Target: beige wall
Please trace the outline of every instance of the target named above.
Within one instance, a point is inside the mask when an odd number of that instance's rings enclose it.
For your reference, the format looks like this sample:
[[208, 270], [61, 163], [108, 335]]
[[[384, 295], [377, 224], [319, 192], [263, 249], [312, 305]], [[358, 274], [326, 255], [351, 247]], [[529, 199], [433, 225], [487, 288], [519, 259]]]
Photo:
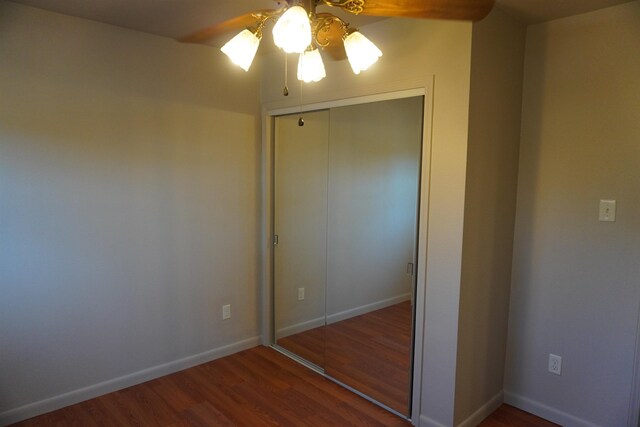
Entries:
[[515, 216], [522, 93], [522, 77], [526, 28], [496, 8], [487, 18], [473, 25], [470, 104], [464, 227], [456, 383], [455, 424], [476, 425], [502, 402], [503, 378], [507, 330], [514, 222]]
[[[222, 56], [205, 47], [180, 45], [174, 41], [0, 1], [0, 256], [0, 425], [179, 369], [258, 342], [258, 297], [259, 133], [257, 72], [236, 79]], [[221, 305], [232, 303], [232, 320], [221, 322]]]
[[[626, 426], [629, 410], [638, 321], [640, 292], [640, 79], [640, 2], [635, 2], [530, 27], [527, 36], [519, 181], [505, 388], [508, 401], [566, 426]], [[618, 208], [616, 222], [598, 222], [599, 199], [616, 199]], [[549, 352], [562, 356], [562, 376], [546, 372]]]
[[[282, 95], [283, 69], [284, 58], [278, 53], [262, 58], [262, 102], [265, 109], [296, 106], [300, 103], [328, 101], [418, 87], [428, 87], [426, 152], [430, 154], [430, 164], [426, 165], [423, 187], [428, 197], [422, 200], [422, 233], [428, 233], [428, 255], [425, 250], [420, 256], [426, 259], [426, 316], [421, 326], [424, 333], [423, 363], [422, 390], [422, 402], [418, 402], [423, 424], [449, 424], [453, 423], [458, 314], [468, 125], [471, 49], [471, 23], [431, 20], [389, 19], [372, 24], [362, 29], [363, 33], [378, 45], [384, 53], [378, 64], [355, 77], [346, 61], [326, 62], [327, 78], [317, 83], [304, 86], [301, 100], [297, 81], [288, 85], [291, 93], [286, 99]], [[290, 61], [289, 76], [295, 76], [296, 60]], [[418, 284], [424, 290], [425, 282]]]

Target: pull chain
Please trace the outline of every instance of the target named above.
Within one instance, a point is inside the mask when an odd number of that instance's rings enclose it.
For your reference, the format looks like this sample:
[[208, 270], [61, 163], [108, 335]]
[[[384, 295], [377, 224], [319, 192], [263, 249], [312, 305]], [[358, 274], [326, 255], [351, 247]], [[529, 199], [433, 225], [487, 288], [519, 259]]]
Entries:
[[283, 96], [285, 96], [285, 97], [289, 95], [289, 91], [287, 86], [288, 80], [288, 56], [286, 52], [283, 54], [285, 55], [284, 74], [284, 83]]
[[302, 127], [303, 125], [304, 127], [304, 120], [302, 116], [302, 94], [303, 84], [301, 79], [300, 81], [299, 101], [299, 114], [300, 114], [298, 122], [298, 126]]

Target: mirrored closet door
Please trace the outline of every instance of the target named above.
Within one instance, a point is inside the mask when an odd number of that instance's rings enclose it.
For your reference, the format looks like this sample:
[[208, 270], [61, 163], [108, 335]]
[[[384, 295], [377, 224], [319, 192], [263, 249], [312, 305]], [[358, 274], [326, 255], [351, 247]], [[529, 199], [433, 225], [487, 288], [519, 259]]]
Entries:
[[298, 126], [299, 115], [275, 117], [274, 200], [274, 321], [276, 347], [301, 360], [328, 376], [404, 416], [409, 416], [410, 408], [415, 276], [417, 257], [417, 221], [422, 139], [423, 97], [414, 97], [333, 108], [303, 114], [304, 126]]

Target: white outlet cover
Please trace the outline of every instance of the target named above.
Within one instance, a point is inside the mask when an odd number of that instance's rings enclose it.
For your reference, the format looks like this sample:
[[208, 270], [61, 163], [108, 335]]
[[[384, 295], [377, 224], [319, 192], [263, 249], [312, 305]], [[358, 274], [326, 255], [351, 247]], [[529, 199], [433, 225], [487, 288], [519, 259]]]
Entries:
[[562, 365], [562, 357], [554, 354], [549, 354], [548, 366], [548, 370], [549, 372], [557, 375], [561, 375]]
[[226, 304], [228, 305], [223, 305], [222, 310], [222, 314], [223, 320], [226, 320], [230, 318], [231, 316], [231, 309], [230, 304]]

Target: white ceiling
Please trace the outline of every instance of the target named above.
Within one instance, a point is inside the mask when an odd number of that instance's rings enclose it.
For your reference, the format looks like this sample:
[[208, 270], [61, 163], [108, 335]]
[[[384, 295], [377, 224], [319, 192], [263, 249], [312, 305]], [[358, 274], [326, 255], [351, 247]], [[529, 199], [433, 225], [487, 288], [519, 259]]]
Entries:
[[[180, 38], [201, 29], [245, 13], [261, 9], [272, 9], [278, 7], [278, 0], [100, 0], [10, 0], [14, 2], [68, 15], [84, 18], [135, 30], [172, 38]], [[497, 0], [497, 6], [521, 21], [528, 24], [546, 21], [624, 3], [631, 0]], [[346, 20], [356, 27], [381, 19], [370, 17], [356, 17], [349, 14]], [[332, 12], [338, 14], [334, 8]]]

